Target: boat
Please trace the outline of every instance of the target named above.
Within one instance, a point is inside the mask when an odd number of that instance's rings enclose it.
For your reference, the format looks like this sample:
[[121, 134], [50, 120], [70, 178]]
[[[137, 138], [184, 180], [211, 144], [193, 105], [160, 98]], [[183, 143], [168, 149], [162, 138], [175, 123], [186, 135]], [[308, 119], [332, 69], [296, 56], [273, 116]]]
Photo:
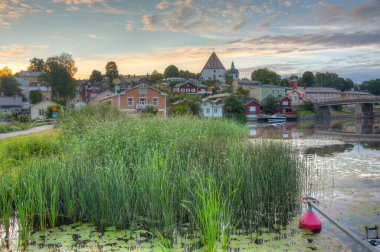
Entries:
[[279, 123], [286, 122], [286, 117], [280, 114], [275, 114], [267, 118], [267, 121], [270, 123]]
[[379, 226], [375, 225], [374, 227], [365, 226], [366, 235], [366, 239], [365, 240], [371, 245], [379, 251], [380, 251], [380, 243], [379, 230]]

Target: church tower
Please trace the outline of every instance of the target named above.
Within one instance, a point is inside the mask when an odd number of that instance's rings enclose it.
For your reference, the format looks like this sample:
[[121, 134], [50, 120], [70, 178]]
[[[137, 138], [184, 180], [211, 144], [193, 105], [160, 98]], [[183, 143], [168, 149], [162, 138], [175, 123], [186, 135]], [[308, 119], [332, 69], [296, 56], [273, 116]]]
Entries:
[[221, 62], [215, 52], [213, 52], [206, 63], [202, 70], [200, 79], [201, 81], [208, 80], [217, 80], [223, 83], [225, 82], [225, 76], [226, 70]]
[[230, 70], [232, 77], [233, 80], [239, 80], [239, 73], [238, 69], [235, 68], [234, 63], [232, 60], [231, 66], [231, 70]]

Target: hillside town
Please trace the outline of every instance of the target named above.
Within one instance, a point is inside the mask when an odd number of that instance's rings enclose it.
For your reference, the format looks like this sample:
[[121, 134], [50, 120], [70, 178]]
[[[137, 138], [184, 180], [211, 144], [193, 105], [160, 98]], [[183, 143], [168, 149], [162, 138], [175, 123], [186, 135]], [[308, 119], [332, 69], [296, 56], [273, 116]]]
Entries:
[[[20, 72], [15, 76], [3, 74], [7, 79], [11, 78], [16, 85], [8, 94], [2, 92], [0, 98], [0, 109], [3, 119], [14, 117], [23, 120], [33, 120], [46, 118], [53, 115], [47, 113], [52, 106], [59, 106], [78, 109], [88, 104], [101, 103], [112, 106], [121, 111], [136, 114], [148, 112], [163, 117], [180, 114], [191, 114], [209, 118], [236, 117], [244, 121], [260, 119], [264, 115], [280, 114], [289, 119], [296, 119], [298, 115], [297, 110], [302, 109], [306, 102], [307, 106], [331, 100], [369, 98], [375, 95], [351, 84], [343, 90], [331, 87], [327, 87], [315, 82], [313, 73], [305, 72], [302, 77], [292, 76], [281, 79], [279, 75], [267, 69], [258, 69], [252, 73], [252, 79], [240, 78], [239, 71], [233, 62], [228, 70], [214, 51], [213, 51], [199, 74], [194, 74], [187, 71], [180, 70], [174, 65], [168, 66], [164, 75], [155, 71], [151, 74], [141, 75], [119, 75], [115, 62], [110, 62], [106, 65], [111, 69], [108, 74], [103, 74], [95, 69], [88, 80], [76, 80], [72, 92], [68, 95], [69, 99], [64, 102], [63, 95], [59, 93], [59, 87], [52, 86], [46, 79], [46, 73], [42, 67]], [[267, 75], [263, 78], [259, 75], [260, 71]], [[310, 73], [312, 78], [311, 83], [306, 83], [310, 78]], [[254, 79], [257, 72], [258, 79]]]

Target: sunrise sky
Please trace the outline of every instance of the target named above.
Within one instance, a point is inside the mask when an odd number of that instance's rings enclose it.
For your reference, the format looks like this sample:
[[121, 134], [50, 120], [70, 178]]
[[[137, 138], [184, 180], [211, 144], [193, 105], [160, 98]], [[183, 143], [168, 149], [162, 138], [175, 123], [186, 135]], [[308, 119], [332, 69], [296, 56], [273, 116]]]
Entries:
[[193, 72], [200, 72], [212, 51], [216, 52], [225, 66], [229, 67], [233, 59], [242, 76], [249, 76], [252, 69], [266, 67], [283, 75], [300, 74], [307, 70], [336, 72], [357, 82], [380, 77], [380, 0], [341, 0], [337, 1], [289, 0], [233, 0], [229, 1], [215, 0], [164, 0], [158, 1], [144, 0], [0, 0], [0, 67], [9, 66], [14, 72], [26, 69], [31, 58], [35, 57], [43, 59], [66, 52], [72, 54], [78, 68], [77, 78], [88, 78], [93, 68], [104, 72], [105, 64], [111, 60], [116, 62], [121, 74], [147, 74], [156, 69], [162, 73], [168, 64], [175, 64], [181, 69], [187, 69]]

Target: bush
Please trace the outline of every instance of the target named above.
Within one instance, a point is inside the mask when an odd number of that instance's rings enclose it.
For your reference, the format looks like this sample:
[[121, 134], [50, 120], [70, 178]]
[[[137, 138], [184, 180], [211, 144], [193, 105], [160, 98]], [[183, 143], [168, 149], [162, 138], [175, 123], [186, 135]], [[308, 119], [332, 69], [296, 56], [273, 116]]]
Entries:
[[313, 102], [309, 100], [305, 100], [303, 103], [302, 108], [305, 110], [312, 112], [314, 112], [314, 104]]

